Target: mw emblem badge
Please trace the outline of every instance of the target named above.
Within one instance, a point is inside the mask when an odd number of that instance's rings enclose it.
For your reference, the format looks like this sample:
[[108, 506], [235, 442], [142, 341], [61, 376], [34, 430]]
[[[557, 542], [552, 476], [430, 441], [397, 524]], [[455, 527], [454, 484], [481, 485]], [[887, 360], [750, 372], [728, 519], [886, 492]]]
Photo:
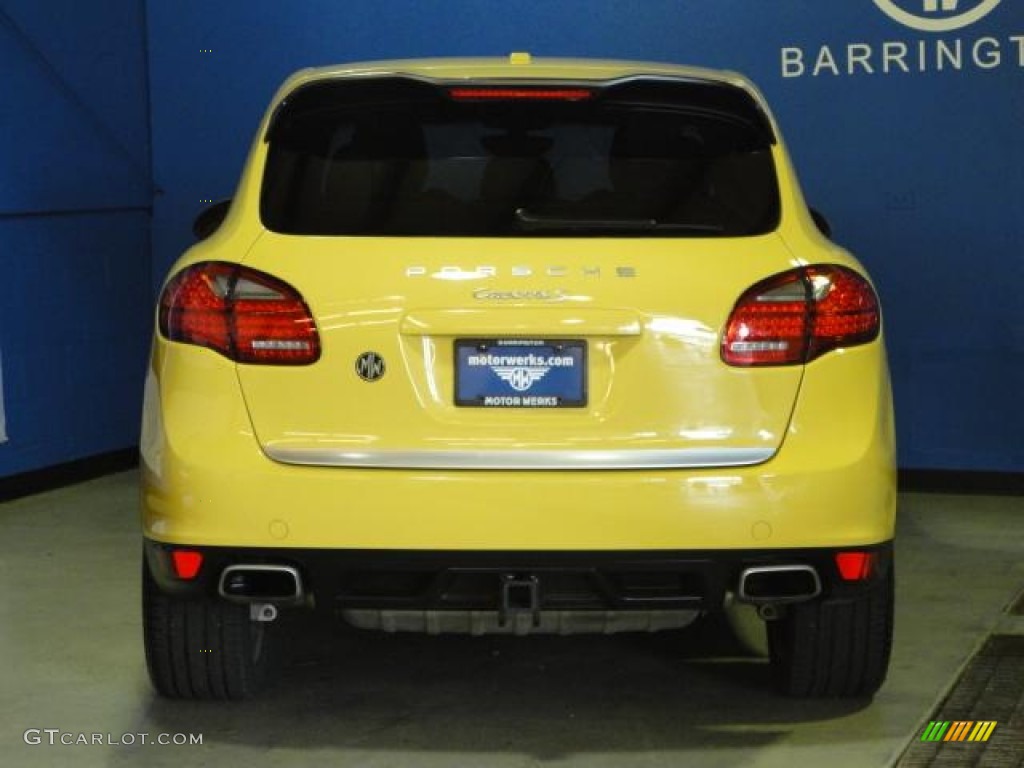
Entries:
[[372, 351], [363, 352], [356, 360], [355, 365], [355, 370], [358, 376], [365, 381], [370, 382], [374, 382], [382, 378], [385, 373], [386, 369], [384, 358], [377, 353]]

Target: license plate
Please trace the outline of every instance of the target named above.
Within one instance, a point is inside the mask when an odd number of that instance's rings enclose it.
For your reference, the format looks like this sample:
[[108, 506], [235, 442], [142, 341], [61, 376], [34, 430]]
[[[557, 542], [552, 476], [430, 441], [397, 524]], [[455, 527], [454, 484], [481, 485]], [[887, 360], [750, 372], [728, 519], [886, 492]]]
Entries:
[[586, 342], [581, 340], [473, 339], [455, 340], [455, 404], [461, 406], [501, 408], [550, 408], [581, 407], [586, 405]]

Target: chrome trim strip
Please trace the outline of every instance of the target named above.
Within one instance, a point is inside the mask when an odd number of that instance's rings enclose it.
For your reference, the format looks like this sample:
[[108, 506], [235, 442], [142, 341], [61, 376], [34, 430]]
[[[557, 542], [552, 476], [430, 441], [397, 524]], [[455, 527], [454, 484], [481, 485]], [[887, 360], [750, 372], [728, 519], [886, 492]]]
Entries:
[[307, 449], [272, 445], [263, 447], [268, 458], [280, 463], [295, 465], [360, 468], [442, 470], [635, 470], [705, 468], [747, 466], [763, 463], [775, 454], [775, 448], [709, 448], [590, 450], [498, 450], [468, 451], [464, 450], [354, 451], [331, 449]]

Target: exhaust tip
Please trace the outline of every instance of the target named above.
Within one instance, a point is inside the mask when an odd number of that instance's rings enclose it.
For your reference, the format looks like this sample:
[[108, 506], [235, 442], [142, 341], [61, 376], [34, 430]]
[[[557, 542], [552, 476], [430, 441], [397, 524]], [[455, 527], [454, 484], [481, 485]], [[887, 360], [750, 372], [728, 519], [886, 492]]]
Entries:
[[800, 602], [816, 598], [822, 591], [821, 581], [816, 570], [808, 565], [775, 565], [771, 566], [758, 566], [745, 569], [740, 575], [737, 593], [738, 599], [747, 603], [760, 604], [770, 603], [775, 604]]
[[303, 593], [301, 578], [296, 567], [280, 565], [254, 565], [241, 564], [226, 567], [221, 575], [218, 587], [219, 594], [226, 599], [236, 602], [295, 603], [302, 601]]

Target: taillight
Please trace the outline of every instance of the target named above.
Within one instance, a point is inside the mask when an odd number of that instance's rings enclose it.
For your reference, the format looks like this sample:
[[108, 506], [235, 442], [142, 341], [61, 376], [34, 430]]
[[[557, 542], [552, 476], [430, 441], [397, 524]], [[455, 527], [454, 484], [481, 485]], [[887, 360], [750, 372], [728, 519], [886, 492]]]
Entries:
[[159, 313], [159, 330], [167, 339], [210, 348], [237, 362], [279, 365], [302, 365], [316, 362], [320, 355], [319, 335], [308, 307], [295, 289], [270, 275], [234, 264], [218, 262], [202, 262], [186, 268], [172, 278], [161, 295]]
[[877, 338], [880, 326], [880, 310], [875, 292], [865, 278], [850, 269], [836, 265], [815, 265], [785, 272], [755, 284], [741, 296], [728, 320], [723, 337], [721, 354], [724, 362], [736, 366], [785, 365], [806, 363], [831, 350], [870, 342]]

